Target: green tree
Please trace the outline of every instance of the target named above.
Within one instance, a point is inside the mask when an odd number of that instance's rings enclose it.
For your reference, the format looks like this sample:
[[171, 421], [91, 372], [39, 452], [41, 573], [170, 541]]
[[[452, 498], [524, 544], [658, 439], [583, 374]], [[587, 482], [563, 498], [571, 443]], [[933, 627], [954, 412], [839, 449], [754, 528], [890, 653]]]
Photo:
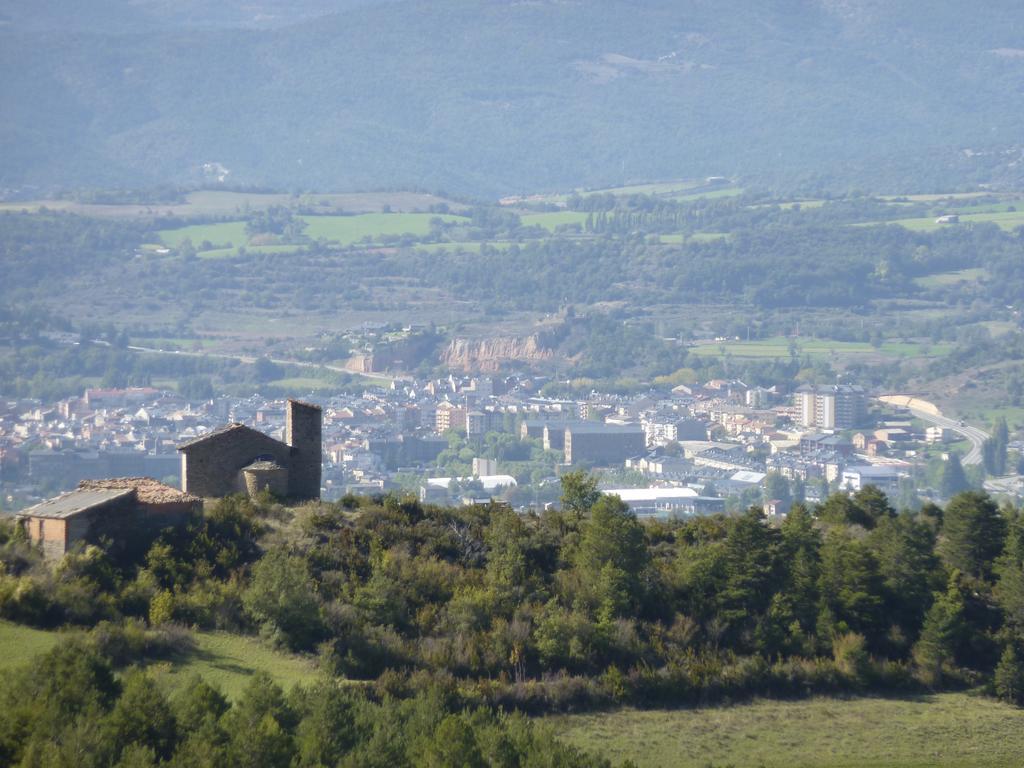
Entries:
[[583, 518], [599, 500], [602, 494], [597, 487], [597, 478], [581, 470], [577, 470], [562, 475], [561, 480], [562, 491], [561, 500], [561, 509], [579, 520]]
[[753, 506], [747, 512], [731, 521], [723, 549], [725, 579], [723, 587], [717, 596], [717, 618], [727, 627], [725, 637], [749, 648], [754, 627], [768, 608], [779, 580], [778, 565], [779, 531], [765, 525], [763, 511]]
[[957, 454], [952, 453], [942, 467], [939, 484], [939, 491], [941, 496], [947, 500], [957, 494], [968, 490], [970, 486], [963, 468], [960, 458]]
[[885, 591], [886, 615], [890, 622], [901, 630], [904, 637], [917, 637], [929, 599], [937, 586], [935, 582], [938, 561], [934, 554], [935, 537], [930, 527], [907, 513], [897, 518], [883, 518], [866, 540], [877, 560]]
[[845, 531], [835, 529], [826, 536], [821, 549], [820, 575], [818, 582], [819, 603], [818, 634], [820, 639], [826, 642], [851, 631], [863, 634], [872, 648], [880, 645], [880, 632], [883, 616], [883, 587], [877, 561], [868, 547]]
[[[641, 597], [644, 574], [649, 558], [642, 527], [627, 505], [615, 496], [602, 496], [591, 508], [589, 517], [583, 525], [579, 547], [575, 556], [575, 563], [581, 574], [584, 584], [619, 588], [624, 589], [630, 604], [635, 606]], [[617, 591], [605, 594], [607, 600], [617, 601]]]
[[866, 485], [852, 496], [852, 503], [863, 513], [864, 517], [871, 520], [870, 528], [876, 526], [881, 520], [895, 518], [896, 512], [891, 506], [887, 497], [880, 489], [873, 485]]
[[274, 683], [267, 673], [260, 671], [250, 681], [239, 700], [224, 716], [223, 725], [230, 738], [227, 750], [229, 764], [241, 768], [288, 768], [295, 754], [295, 745], [291, 732], [296, 724], [295, 713], [286, 702], [281, 688]]
[[960, 583], [960, 573], [955, 570], [951, 573], [946, 593], [935, 593], [934, 600], [926, 615], [920, 637], [913, 650], [913, 656], [919, 675], [924, 683], [932, 687], [941, 686], [944, 668], [953, 662], [956, 649], [967, 629], [964, 619], [965, 605]]
[[356, 731], [353, 701], [350, 695], [333, 680], [325, 678], [301, 694], [301, 720], [296, 731], [297, 755], [295, 765], [301, 768], [319, 766], [333, 766], [339, 764], [342, 758], [356, 743], [358, 736]]
[[131, 745], [147, 747], [161, 760], [169, 759], [174, 750], [177, 739], [177, 725], [170, 705], [157, 685], [143, 673], [135, 671], [125, 677], [122, 694], [110, 714], [108, 723], [118, 752]]
[[816, 509], [816, 513], [819, 518], [827, 522], [844, 525], [859, 525], [869, 529], [874, 526], [874, 518], [863, 508], [857, 505], [847, 493], [833, 493], [824, 500]]
[[977, 578], [986, 579], [991, 577], [994, 561], [1003, 549], [1006, 532], [1006, 522], [996, 505], [985, 492], [969, 491], [958, 494], [952, 498], [945, 508], [938, 551], [947, 566]]
[[448, 715], [440, 723], [433, 737], [427, 745], [421, 764], [429, 768], [484, 768], [487, 764], [480, 751], [472, 726], [458, 715]]
[[1004, 701], [1016, 705], [1024, 704], [1024, 661], [1021, 660], [1014, 643], [1009, 643], [1004, 650], [994, 673], [993, 682], [997, 696]]
[[255, 620], [271, 629], [280, 631], [289, 646], [295, 649], [310, 648], [318, 638], [322, 630], [319, 602], [306, 560], [298, 556], [292, 556], [280, 548], [268, 552], [253, 568], [251, 584], [241, 597], [247, 611]]
[[994, 568], [997, 578], [995, 596], [1004, 613], [1006, 622], [1020, 637], [1024, 637], [1024, 518], [1018, 513], [1009, 525], [1003, 552], [997, 560]]

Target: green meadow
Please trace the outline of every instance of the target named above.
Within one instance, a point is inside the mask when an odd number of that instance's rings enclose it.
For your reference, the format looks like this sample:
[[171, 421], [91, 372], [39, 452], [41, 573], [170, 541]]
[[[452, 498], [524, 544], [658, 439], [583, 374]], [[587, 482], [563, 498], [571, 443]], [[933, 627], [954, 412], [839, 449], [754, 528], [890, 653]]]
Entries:
[[45, 652], [55, 645], [58, 639], [58, 632], [39, 630], [5, 621], [0, 620], [0, 647], [3, 651], [0, 655], [0, 673], [4, 673], [22, 666], [27, 663], [37, 654]]
[[[463, 217], [448, 214], [410, 213], [367, 213], [351, 216], [330, 215], [301, 217], [308, 224], [304, 234], [314, 240], [321, 238], [342, 245], [349, 245], [371, 238], [411, 234], [419, 237], [429, 233], [431, 220], [438, 217], [448, 222], [466, 221]], [[203, 258], [222, 258], [235, 255], [240, 246], [253, 253], [286, 253], [295, 251], [299, 246], [293, 244], [273, 245], [251, 245], [246, 233], [244, 221], [231, 221], [211, 224], [201, 224], [162, 230], [157, 233], [162, 243], [170, 248], [178, 248], [185, 239], [189, 239]], [[214, 248], [201, 250], [202, 242], [209, 242]]]
[[302, 216], [307, 223], [305, 234], [313, 239], [323, 238], [329, 241], [347, 245], [355, 243], [369, 237], [412, 235], [421, 236], [430, 233], [430, 221], [436, 217], [448, 222], [466, 221], [465, 218], [448, 214], [412, 213], [370, 213], [353, 216]]
[[949, 352], [952, 345], [892, 341], [883, 343], [877, 348], [866, 342], [848, 342], [823, 339], [790, 339], [783, 337], [772, 337], [763, 340], [711, 342], [695, 346], [689, 351], [697, 355], [716, 356], [724, 352], [736, 357], [767, 358], [782, 358], [790, 356], [790, 343], [795, 343], [797, 356], [809, 355], [813, 357], [835, 355], [879, 355], [895, 357], [941, 356]]
[[238, 697], [257, 670], [265, 672], [286, 690], [298, 683], [309, 683], [318, 676], [313, 659], [275, 651], [254, 638], [221, 632], [195, 632], [197, 648], [181, 661], [157, 663], [151, 666], [151, 672], [172, 691], [194, 674], [198, 674], [217, 687], [230, 698]]
[[989, 274], [984, 268], [969, 268], [961, 270], [934, 274], [913, 279], [915, 283], [924, 288], [938, 288], [965, 283], [974, 283], [988, 278]]
[[1018, 768], [1024, 751], [1024, 710], [984, 698], [958, 693], [903, 699], [866, 698], [846, 700], [765, 701], [714, 708], [641, 711], [626, 709], [614, 712], [541, 718], [567, 743], [609, 756], [615, 763], [630, 759], [639, 768], [704, 768], [712, 766], [739, 768], [942, 768]]
[[232, 221], [209, 224], [197, 224], [174, 229], [161, 230], [157, 233], [163, 243], [169, 247], [176, 248], [180, 246], [184, 240], [189, 239], [198, 251], [202, 243], [206, 241], [216, 246], [225, 246], [229, 244], [235, 248], [246, 245], [248, 239], [246, 234], [244, 221]]
[[[314, 680], [318, 673], [312, 658], [293, 655], [275, 651], [254, 638], [220, 632], [195, 632], [196, 648], [182, 658], [172, 661], [152, 663], [149, 667], [151, 673], [172, 691], [194, 674], [199, 673], [209, 682], [216, 684], [228, 697], [238, 697], [250, 678], [258, 671], [265, 671], [286, 690], [296, 684]], [[0, 620], [0, 673], [12, 671], [30, 662], [34, 656], [53, 648], [60, 636], [60, 632], [34, 629]]]
[[1011, 231], [1024, 225], [1024, 211], [995, 211], [959, 214], [959, 224], [941, 224], [936, 222], [938, 215], [925, 217], [866, 222], [856, 225], [860, 226], [882, 224], [891, 224], [898, 225], [913, 231], [931, 232], [947, 227], [961, 226], [968, 223], [995, 223], [1004, 230]]

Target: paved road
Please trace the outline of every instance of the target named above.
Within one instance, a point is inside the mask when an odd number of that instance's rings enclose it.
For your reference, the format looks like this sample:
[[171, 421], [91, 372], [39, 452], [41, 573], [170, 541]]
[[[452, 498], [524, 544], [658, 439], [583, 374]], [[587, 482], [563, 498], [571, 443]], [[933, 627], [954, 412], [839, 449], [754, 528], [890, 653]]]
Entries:
[[911, 413], [916, 417], [937, 426], [946, 428], [959, 434], [971, 442], [971, 449], [963, 459], [961, 464], [968, 465], [980, 464], [982, 460], [982, 443], [990, 437], [988, 433], [976, 427], [968, 426], [947, 417], [933, 414], [911, 408]]
[[[258, 358], [254, 356], [234, 355], [219, 353], [178, 350], [168, 350], [129, 345], [127, 349], [132, 351], [156, 354], [222, 359], [233, 360], [248, 364], [254, 364]], [[281, 365], [288, 365], [308, 369], [316, 370], [320, 369], [389, 382], [395, 380], [391, 376], [376, 373], [370, 374], [351, 370], [341, 366], [301, 361], [273, 358], [268, 358], [271, 362]]]

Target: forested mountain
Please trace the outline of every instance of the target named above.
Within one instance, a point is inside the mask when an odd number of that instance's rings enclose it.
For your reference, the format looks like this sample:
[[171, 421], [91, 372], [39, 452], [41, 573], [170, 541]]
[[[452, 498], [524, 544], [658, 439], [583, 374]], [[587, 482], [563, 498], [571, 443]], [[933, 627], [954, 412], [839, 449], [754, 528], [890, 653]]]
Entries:
[[961, 2], [801, 0], [602, 0], [598, 2], [357, 2], [170, 3], [105, 0], [86, 14], [56, 0], [27, 10], [14, 2], [0, 5], [0, 100], [0, 185], [132, 184], [202, 180], [204, 163], [221, 163], [230, 182], [327, 189], [417, 185], [476, 195], [613, 183], [633, 179], [716, 174], [858, 183], [870, 173], [898, 192], [952, 180], [997, 181], [1014, 159], [1022, 111], [1024, 5], [998, 0], [968, 9]]

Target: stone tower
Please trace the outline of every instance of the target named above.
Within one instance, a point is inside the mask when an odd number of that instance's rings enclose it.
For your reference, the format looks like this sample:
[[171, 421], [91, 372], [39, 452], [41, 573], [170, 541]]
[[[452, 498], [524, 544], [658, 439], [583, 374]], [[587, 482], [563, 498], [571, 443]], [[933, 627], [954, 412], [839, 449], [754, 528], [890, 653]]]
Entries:
[[291, 447], [292, 459], [288, 475], [288, 495], [293, 498], [306, 499], [320, 498], [321, 482], [322, 440], [322, 409], [318, 406], [290, 399], [287, 404], [285, 442]]

